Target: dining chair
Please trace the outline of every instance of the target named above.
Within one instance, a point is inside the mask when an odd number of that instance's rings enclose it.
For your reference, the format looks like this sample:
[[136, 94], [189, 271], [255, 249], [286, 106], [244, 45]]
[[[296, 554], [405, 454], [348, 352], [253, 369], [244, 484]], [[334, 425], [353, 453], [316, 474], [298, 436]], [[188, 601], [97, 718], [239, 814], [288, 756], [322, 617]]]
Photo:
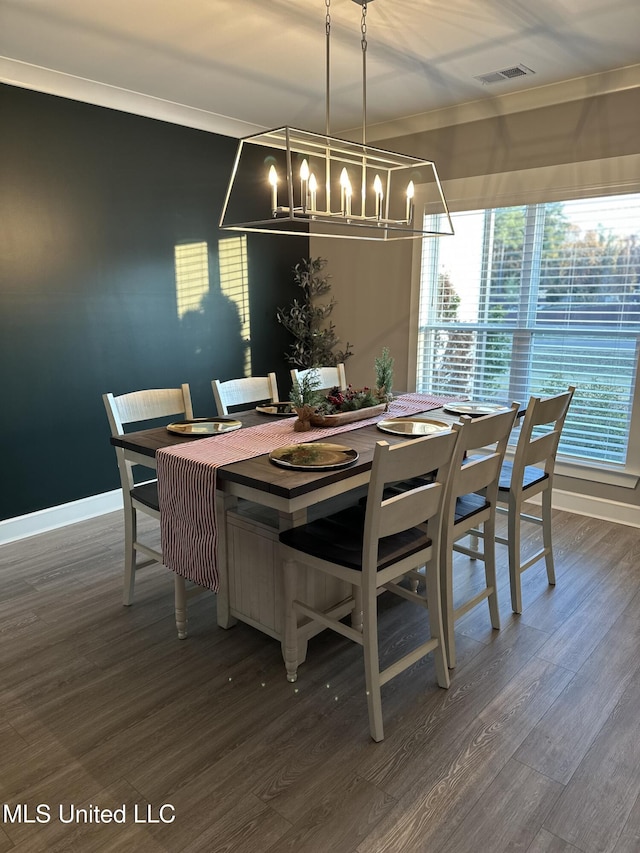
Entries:
[[263, 377], [245, 377], [223, 381], [215, 379], [211, 383], [219, 417], [229, 415], [229, 408], [252, 403], [267, 402], [274, 403], [279, 402], [276, 374], [272, 372]]
[[[284, 579], [284, 632], [283, 651], [288, 681], [296, 681], [301, 641], [306, 639], [305, 629], [315, 621], [363, 646], [365, 677], [371, 737], [377, 742], [383, 739], [381, 686], [429, 653], [434, 653], [437, 682], [443, 688], [450, 686], [444, 646], [439, 583], [439, 564], [442, 511], [457, 435], [450, 431], [393, 445], [381, 440], [376, 443], [366, 505], [353, 506], [334, 514], [279, 533]], [[380, 669], [378, 642], [377, 597], [385, 589], [426, 609], [429, 616], [429, 639], [384, 669]], [[351, 584], [351, 626], [342, 623], [343, 603], [322, 613], [305, 602], [303, 586], [310, 590], [312, 582], [298, 583], [298, 568], [301, 564], [309, 570], [330, 575]], [[434, 472], [433, 479], [387, 498], [384, 489], [389, 483]], [[399, 583], [406, 577], [411, 577], [423, 566], [426, 591], [420, 595]]]
[[347, 388], [346, 376], [344, 363], [340, 363], [335, 366], [327, 367], [313, 367], [305, 370], [291, 369], [291, 374], [292, 384], [297, 385], [302, 380], [305, 375], [314, 372], [317, 374], [319, 381], [318, 390], [329, 390], [337, 386], [341, 391]]
[[[449, 669], [456, 667], [455, 623], [464, 615], [483, 601], [488, 601], [491, 624], [494, 629], [500, 628], [496, 575], [495, 534], [498, 482], [509, 437], [519, 410], [519, 404], [514, 402], [509, 410], [473, 419], [465, 415], [451, 427], [458, 437], [452, 461], [452, 472], [445, 501], [441, 550], [441, 587], [443, 620]], [[460, 603], [460, 591], [454, 600], [453, 561], [454, 551], [484, 561], [484, 586]], [[472, 535], [474, 544], [481, 538], [483, 546], [469, 547], [459, 544], [460, 538]]]
[[[526, 410], [512, 462], [508, 460], [503, 461], [498, 490], [498, 511], [507, 513], [507, 538], [496, 537], [496, 541], [508, 546], [508, 553], [512, 608], [515, 613], [522, 613], [522, 597], [521, 574], [541, 559], [545, 559], [548, 582], [551, 586], [556, 584], [553, 554], [552, 535], [552, 493], [555, 462], [559, 443], [567, 413], [575, 390], [575, 386], [569, 386], [567, 391], [551, 397], [531, 396]], [[521, 552], [521, 521], [533, 523], [542, 527], [543, 547], [523, 562]], [[541, 494], [541, 516], [523, 513], [523, 504]]]
[[[122, 488], [125, 526], [125, 561], [123, 603], [126, 607], [133, 604], [136, 572], [140, 569], [155, 563], [163, 564], [162, 552], [138, 540], [138, 513], [141, 512], [159, 521], [160, 516], [156, 478], [137, 484], [133, 481], [135, 464], [126, 458], [123, 448], [115, 448]], [[125, 433], [124, 426], [183, 414], [186, 419], [194, 418], [189, 385], [184, 383], [180, 388], [143, 390], [116, 396], [111, 393], [104, 394], [103, 399], [112, 435], [119, 436]], [[175, 610], [179, 638], [183, 640], [186, 636], [186, 587], [184, 578], [174, 572]], [[138, 561], [138, 553], [144, 555], [144, 559]]]

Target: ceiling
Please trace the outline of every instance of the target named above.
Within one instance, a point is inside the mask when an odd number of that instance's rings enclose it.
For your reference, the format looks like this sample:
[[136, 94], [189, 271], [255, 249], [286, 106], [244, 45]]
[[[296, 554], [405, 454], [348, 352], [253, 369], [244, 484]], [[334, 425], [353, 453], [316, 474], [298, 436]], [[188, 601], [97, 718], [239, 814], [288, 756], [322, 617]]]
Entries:
[[[325, 125], [325, 2], [321, 0], [75, 0], [0, 0], [0, 56], [9, 59], [13, 71], [0, 76], [12, 83], [34, 66], [238, 120], [241, 135], [262, 128], [290, 125], [321, 132]], [[367, 117], [369, 126], [435, 110], [604, 72], [640, 63], [640, 0], [369, 0], [367, 11]], [[362, 94], [361, 6], [351, 0], [331, 0], [331, 131], [345, 133], [361, 126]], [[474, 77], [522, 65], [536, 73], [484, 86]]]

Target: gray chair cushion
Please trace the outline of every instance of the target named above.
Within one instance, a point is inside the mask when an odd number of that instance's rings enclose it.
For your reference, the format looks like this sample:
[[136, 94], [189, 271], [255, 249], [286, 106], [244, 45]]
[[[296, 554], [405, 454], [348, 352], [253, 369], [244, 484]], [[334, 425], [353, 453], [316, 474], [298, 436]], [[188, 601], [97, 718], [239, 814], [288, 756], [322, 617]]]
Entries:
[[[299, 551], [354, 570], [362, 571], [362, 548], [365, 511], [363, 506], [348, 508], [338, 513], [283, 532], [279, 536], [282, 543]], [[382, 569], [398, 561], [431, 545], [431, 541], [423, 527], [414, 527], [394, 535], [380, 539], [377, 569]]]
[[131, 497], [152, 509], [159, 511], [159, 505], [157, 485], [157, 481], [154, 481], [134, 486], [134, 488], [130, 490]]
[[454, 525], [471, 517], [476, 514], [489, 507], [490, 505], [482, 495], [471, 493], [459, 497], [456, 501], [454, 520]]
[[[523, 489], [540, 482], [548, 478], [548, 474], [534, 466], [528, 466], [524, 468]], [[499, 491], [510, 491], [513, 469], [513, 463], [510, 461], [505, 461], [502, 466], [499, 483]]]

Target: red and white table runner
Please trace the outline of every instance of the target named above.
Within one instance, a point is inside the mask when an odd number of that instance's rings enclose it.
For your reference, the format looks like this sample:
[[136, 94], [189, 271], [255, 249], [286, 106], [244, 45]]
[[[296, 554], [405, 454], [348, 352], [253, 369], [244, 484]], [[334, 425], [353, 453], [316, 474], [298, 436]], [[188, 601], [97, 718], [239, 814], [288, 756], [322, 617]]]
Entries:
[[268, 453], [281, 446], [324, 439], [392, 417], [408, 416], [438, 408], [457, 398], [417, 394], [405, 394], [392, 401], [388, 411], [367, 419], [336, 427], [322, 427], [295, 433], [291, 419], [281, 419], [156, 451], [158, 490], [161, 520], [161, 544], [164, 564], [182, 576], [214, 591], [218, 590], [218, 577], [216, 553], [217, 533], [215, 498], [217, 468]]

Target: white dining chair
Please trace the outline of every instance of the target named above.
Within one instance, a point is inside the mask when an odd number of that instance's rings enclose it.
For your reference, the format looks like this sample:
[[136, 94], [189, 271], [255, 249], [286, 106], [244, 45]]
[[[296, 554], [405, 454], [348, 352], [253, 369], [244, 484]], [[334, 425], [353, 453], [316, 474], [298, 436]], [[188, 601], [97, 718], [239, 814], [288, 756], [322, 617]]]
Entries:
[[272, 372], [263, 377], [245, 377], [223, 381], [215, 379], [211, 383], [219, 417], [229, 415], [229, 408], [254, 403], [267, 402], [274, 403], [279, 402], [276, 374]]
[[[283, 649], [288, 681], [296, 681], [301, 640], [306, 637], [310, 619], [363, 646], [366, 689], [371, 737], [378, 742], [384, 738], [380, 687], [429, 653], [434, 652], [438, 685], [445, 688], [450, 686], [443, 637], [439, 583], [439, 564], [443, 506], [457, 435], [451, 431], [390, 446], [385, 440], [376, 443], [366, 506], [356, 506], [280, 533], [280, 549], [284, 575], [284, 604], [285, 634]], [[384, 669], [380, 669], [378, 642], [377, 595], [385, 589], [428, 610], [430, 638]], [[344, 603], [322, 612], [309, 605], [304, 596], [313, 586], [312, 582], [298, 583], [298, 566], [345, 581], [352, 587], [351, 627], [340, 621]], [[420, 594], [400, 584], [405, 578], [415, 576], [421, 580], [426, 578], [426, 593]], [[399, 479], [411, 480], [413, 486], [386, 498], [385, 487]], [[419, 475], [430, 475], [428, 482], [418, 481]], [[424, 566], [424, 573], [416, 571]]]
[[[495, 545], [495, 533], [498, 481], [509, 437], [519, 410], [519, 404], [514, 402], [509, 410], [475, 419], [465, 416], [451, 427], [458, 437], [452, 463], [452, 472], [445, 501], [441, 555], [441, 586], [443, 619], [449, 668], [455, 668], [456, 661], [455, 624], [461, 617], [484, 601], [488, 601], [491, 624], [494, 629], [500, 629], [500, 620], [497, 591]], [[464, 601], [454, 600], [453, 557], [455, 551], [484, 562], [485, 578], [484, 586]], [[472, 536], [475, 547], [462, 546], [458, 541], [465, 536]], [[477, 543], [479, 537], [482, 541], [482, 551]]]
[[[160, 515], [158, 499], [157, 480], [153, 479], [137, 484], [134, 480], [134, 464], [127, 459], [123, 448], [115, 447], [123, 497], [125, 533], [125, 559], [123, 604], [127, 606], [133, 604], [136, 573], [142, 568], [156, 563], [163, 564], [162, 552], [138, 540], [138, 512], [160, 521]], [[142, 390], [117, 396], [107, 393], [102, 395], [112, 435], [120, 436], [125, 434], [125, 425], [140, 424], [157, 419], [183, 415], [185, 419], [194, 418], [189, 385], [184, 383], [180, 388]], [[174, 572], [174, 583], [176, 623], [180, 640], [186, 638], [186, 604], [187, 594], [185, 580]], [[143, 559], [138, 560], [138, 554], [143, 555]]]
[[[508, 513], [508, 538], [496, 537], [496, 541], [508, 547], [512, 610], [517, 613], [522, 613], [522, 597], [521, 574], [541, 559], [545, 559], [548, 582], [551, 586], [556, 584], [553, 554], [552, 531], [552, 495], [554, 471], [558, 447], [568, 410], [575, 391], [575, 386], [569, 386], [567, 391], [554, 396], [543, 398], [536, 396], [530, 398], [524, 417], [513, 460], [503, 461], [498, 490], [498, 511]], [[523, 561], [521, 553], [521, 521], [542, 526], [543, 547]], [[536, 516], [523, 512], [523, 504], [541, 494], [541, 516]]]
[[336, 365], [328, 367], [314, 367], [303, 370], [295, 368], [291, 370], [292, 385], [296, 385], [300, 383], [305, 375], [312, 373], [316, 374], [319, 381], [318, 390], [329, 390], [336, 387], [342, 390], [347, 388], [346, 374], [344, 363], [340, 363]]

